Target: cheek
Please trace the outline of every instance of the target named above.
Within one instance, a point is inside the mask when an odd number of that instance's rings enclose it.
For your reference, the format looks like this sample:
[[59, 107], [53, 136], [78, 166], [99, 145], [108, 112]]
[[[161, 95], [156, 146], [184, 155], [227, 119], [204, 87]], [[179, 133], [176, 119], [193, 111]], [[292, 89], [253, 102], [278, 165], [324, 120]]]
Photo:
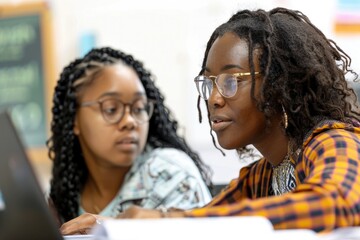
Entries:
[[235, 114], [237, 114], [236, 119], [236, 124], [238, 132], [239, 139], [241, 143], [242, 147], [246, 145], [253, 144], [256, 140], [257, 136], [261, 135], [263, 132], [265, 128], [265, 118], [263, 114], [259, 111], [255, 105], [254, 105], [249, 106], [249, 107], [241, 109]]
[[110, 144], [111, 136], [111, 131], [114, 131], [109, 128], [103, 127], [99, 127], [98, 124], [93, 124], [93, 126], [83, 126], [81, 129], [80, 138], [84, 140], [82, 141], [87, 143], [85, 144], [91, 149], [98, 152], [107, 151], [109, 151], [109, 149], [112, 145]]
[[92, 149], [97, 148], [101, 149], [105, 146], [109, 146], [109, 134], [111, 134], [111, 130], [106, 124], [100, 114], [94, 114], [88, 115], [82, 114], [78, 114], [77, 123], [77, 127], [78, 131], [74, 133], [84, 142]]
[[[230, 106], [235, 115], [234, 116], [236, 120], [236, 124], [245, 131], [255, 131], [264, 128], [265, 124], [265, 118], [262, 112], [258, 109], [256, 105], [256, 101], [251, 96], [251, 89], [250, 84], [242, 91], [240, 91], [240, 96], [238, 96], [238, 99], [231, 103]], [[259, 83], [257, 80], [255, 88], [255, 99], [259, 94]]]
[[261, 135], [265, 128], [265, 120], [264, 116], [257, 108], [254, 104], [248, 101], [244, 100], [240, 102], [238, 101], [229, 104], [229, 109], [232, 114], [232, 119], [233, 121], [230, 127], [225, 131], [217, 133], [219, 143], [223, 148], [228, 149], [235, 149], [246, 146], [252, 144], [256, 142], [256, 138]]
[[148, 122], [147, 124], [141, 125], [139, 129], [140, 139], [140, 149], [139, 149], [141, 153], [143, 151], [147, 141], [149, 126]]
[[87, 139], [97, 139], [102, 138], [107, 134], [104, 132], [106, 128], [105, 123], [102, 118], [95, 116], [90, 116], [92, 117], [87, 116], [87, 118], [82, 118], [82, 121], [79, 122], [80, 135], [82, 135]]

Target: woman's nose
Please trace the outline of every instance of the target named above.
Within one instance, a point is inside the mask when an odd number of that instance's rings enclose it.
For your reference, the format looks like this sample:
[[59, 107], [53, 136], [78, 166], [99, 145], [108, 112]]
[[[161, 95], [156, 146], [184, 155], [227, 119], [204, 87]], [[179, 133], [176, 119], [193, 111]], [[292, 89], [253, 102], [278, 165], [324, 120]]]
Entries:
[[118, 123], [119, 129], [134, 129], [136, 127], [137, 123], [135, 118], [133, 117], [131, 109], [131, 106], [127, 105], [124, 110], [124, 114], [122, 118]]
[[225, 103], [224, 98], [219, 91], [216, 85], [215, 85], [212, 90], [209, 97], [208, 102], [208, 106], [214, 108], [222, 107], [224, 104]]

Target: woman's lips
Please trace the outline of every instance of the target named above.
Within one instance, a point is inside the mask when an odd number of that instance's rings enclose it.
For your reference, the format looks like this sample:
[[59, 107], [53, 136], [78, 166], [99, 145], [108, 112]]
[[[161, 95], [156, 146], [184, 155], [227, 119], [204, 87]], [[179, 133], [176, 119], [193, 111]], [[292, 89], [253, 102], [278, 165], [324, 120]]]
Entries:
[[138, 141], [134, 138], [125, 138], [116, 142], [116, 145], [119, 150], [128, 152], [129, 151], [136, 151], [138, 147]]
[[220, 118], [212, 118], [212, 129], [216, 132], [221, 131], [228, 127], [231, 123], [232, 121], [228, 119]]

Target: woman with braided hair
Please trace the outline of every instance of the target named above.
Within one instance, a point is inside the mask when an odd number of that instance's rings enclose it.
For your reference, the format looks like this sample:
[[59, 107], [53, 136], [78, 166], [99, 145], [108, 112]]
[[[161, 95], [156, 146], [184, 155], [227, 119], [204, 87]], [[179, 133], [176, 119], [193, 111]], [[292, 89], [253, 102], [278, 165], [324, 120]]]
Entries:
[[70, 63], [62, 72], [55, 89], [52, 112], [53, 116], [51, 127], [52, 135], [48, 142], [49, 154], [53, 162], [52, 176], [50, 190], [50, 203], [59, 218], [60, 224], [82, 215], [79, 233], [88, 229], [88, 222], [93, 223], [95, 217], [115, 217], [130, 206], [135, 205], [151, 209], [163, 209], [172, 208], [187, 209], [202, 206], [211, 200], [208, 188], [211, 184], [209, 169], [199, 157], [177, 133], [177, 122], [172, 118], [170, 110], [164, 105], [164, 97], [154, 83], [151, 75], [139, 61], [135, 60], [132, 56], [110, 48], [99, 48], [91, 51], [85, 56]]
[[[269, 11], [260, 10], [252, 11], [246, 10], [238, 12], [214, 31], [207, 45], [200, 75], [194, 79], [200, 97], [206, 101], [210, 125], [217, 136], [219, 144], [226, 149], [236, 149], [241, 157], [256, 154], [251, 152], [250, 145], [254, 146], [262, 155], [260, 159], [241, 169], [238, 178], [232, 181], [223, 191], [204, 207], [185, 211], [169, 211], [166, 217], [262, 216], [268, 218], [276, 229], [306, 228], [319, 232], [326, 232], [341, 227], [360, 226], [360, 114], [355, 93], [348, 85], [344, 75], [353, 73], [354, 79], [358, 77], [350, 68], [350, 58], [332, 41], [327, 39], [321, 31], [313, 25], [307, 17], [300, 12], [282, 8], [276, 8]], [[132, 207], [120, 215], [119, 218], [158, 218], [162, 216], [161, 212]]]

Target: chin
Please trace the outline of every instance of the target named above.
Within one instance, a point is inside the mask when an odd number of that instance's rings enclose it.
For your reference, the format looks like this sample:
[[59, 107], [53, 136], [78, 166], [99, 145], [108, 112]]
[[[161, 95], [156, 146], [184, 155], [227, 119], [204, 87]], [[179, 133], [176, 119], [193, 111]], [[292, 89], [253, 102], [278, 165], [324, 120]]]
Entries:
[[222, 142], [218, 141], [220, 146], [224, 149], [227, 150], [233, 150], [239, 148], [238, 145], [225, 142]]
[[117, 158], [116, 157], [113, 161], [113, 165], [114, 164], [120, 167], [127, 167], [131, 166], [134, 162], [137, 156], [137, 154], [133, 154], [135, 155], [122, 155]]
[[117, 162], [113, 162], [113, 166], [117, 168], [127, 168], [132, 166], [133, 165], [133, 161], [115, 161]]
[[242, 144], [238, 141], [235, 141], [238, 139], [232, 139], [223, 137], [218, 137], [218, 142], [220, 146], [224, 149], [228, 150], [232, 150], [240, 148], [246, 146], [246, 144]]

